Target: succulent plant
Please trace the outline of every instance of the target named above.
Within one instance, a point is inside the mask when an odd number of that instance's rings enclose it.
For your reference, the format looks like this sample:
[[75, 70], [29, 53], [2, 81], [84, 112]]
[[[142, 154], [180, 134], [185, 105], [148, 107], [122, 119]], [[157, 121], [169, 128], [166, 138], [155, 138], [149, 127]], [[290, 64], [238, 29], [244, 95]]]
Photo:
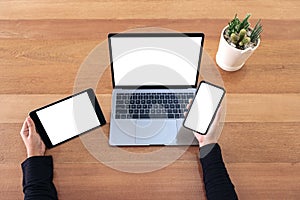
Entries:
[[239, 49], [245, 49], [249, 47], [253, 47], [257, 45], [257, 42], [263, 29], [262, 30], [261, 20], [258, 20], [258, 21], [253, 29], [251, 27], [250, 29], [250, 24], [248, 21], [249, 17], [250, 19], [251, 14], [247, 14], [245, 18], [241, 21], [239, 19], [236, 14], [232, 21], [229, 22], [228, 27], [225, 31], [224, 33], [224, 37], [230, 45], [231, 45]]

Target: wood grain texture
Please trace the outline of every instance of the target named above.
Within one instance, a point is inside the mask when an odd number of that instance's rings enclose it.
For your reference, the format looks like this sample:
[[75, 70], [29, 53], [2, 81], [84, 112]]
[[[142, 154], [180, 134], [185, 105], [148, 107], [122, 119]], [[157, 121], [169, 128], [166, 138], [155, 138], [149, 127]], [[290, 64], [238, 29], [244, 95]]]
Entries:
[[231, 0], [216, 2], [192, 0], [186, 1], [177, 1], [167, 0], [163, 1], [155, 0], [150, 1], [144, 0], [140, 1], [136, 0], [126, 1], [119, 0], [89, 1], [87, 2], [78, 0], [64, 1], [53, 1], [49, 0], [40, 2], [35, 0], [27, 1], [20, 0], [22, 1], [4, 1], [0, 3], [0, 18], [5, 19], [83, 19], [105, 19], [109, 18], [116, 19], [158, 19], [162, 18], [177, 19], [212, 18], [226, 18], [233, 15], [237, 10], [241, 13], [245, 14], [249, 12], [256, 16], [261, 16], [262, 18], [283, 19], [298, 19], [296, 14], [300, 6], [299, 2], [295, 0], [279, 1], [281, 0], [266, 1], [262, 2], [258, 0], [248, 2]]
[[[240, 199], [300, 199], [300, 138], [299, 134], [300, 124], [300, 71], [299, 67], [300, 1], [294, 0], [238, 1], [234, 0], [218, 1], [190, 0], [184, 1], [174, 0], [125, 0], [42, 0], [17, 0], [11, 1], [5, 0], [0, 2], [0, 174], [0, 199], [22, 199], [22, 174], [20, 165], [27, 155], [19, 133], [23, 120], [31, 110], [57, 100], [73, 93], [80, 66], [88, 54], [100, 43], [105, 41], [109, 32], [122, 32], [136, 28], [151, 27], [160, 27], [181, 32], [204, 32], [206, 37], [204, 46], [205, 52], [214, 62], [221, 30], [236, 13], [242, 18], [247, 13], [253, 13], [249, 21], [253, 24], [261, 17], [264, 29], [261, 45], [241, 70], [231, 73], [218, 70], [222, 77], [227, 93], [226, 122], [219, 142], [221, 146], [224, 160]], [[135, 174], [127, 173], [112, 169], [95, 159], [84, 146], [80, 137], [47, 151], [47, 155], [54, 155], [54, 179], [60, 199], [206, 199], [202, 179], [201, 166], [197, 160], [198, 147], [189, 147], [185, 153], [169, 166], [150, 173]], [[109, 65], [96, 85], [85, 84], [88, 87], [94, 87], [108, 123], [110, 119], [112, 85]], [[144, 153], [158, 150], [163, 147], [127, 147], [122, 149], [127, 152]], [[96, 75], [93, 71], [84, 75], [81, 79], [86, 82]], [[132, 166], [136, 164], [135, 160], [128, 162], [120, 160], [121, 165]], [[107, 138], [109, 134], [109, 123], [102, 128]], [[141, 163], [145, 166], [158, 164], [153, 161]]]

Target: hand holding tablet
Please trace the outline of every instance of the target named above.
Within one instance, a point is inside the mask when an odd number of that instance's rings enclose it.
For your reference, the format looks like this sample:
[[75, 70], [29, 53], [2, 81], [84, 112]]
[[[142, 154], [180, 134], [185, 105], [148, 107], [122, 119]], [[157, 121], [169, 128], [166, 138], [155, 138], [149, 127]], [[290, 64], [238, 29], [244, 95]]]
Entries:
[[91, 88], [68, 97], [30, 112], [30, 118], [34, 121], [37, 131], [40, 135], [47, 148], [51, 148], [71, 139], [81, 134], [100, 126], [104, 125], [106, 121], [100, 107], [95, 94]]

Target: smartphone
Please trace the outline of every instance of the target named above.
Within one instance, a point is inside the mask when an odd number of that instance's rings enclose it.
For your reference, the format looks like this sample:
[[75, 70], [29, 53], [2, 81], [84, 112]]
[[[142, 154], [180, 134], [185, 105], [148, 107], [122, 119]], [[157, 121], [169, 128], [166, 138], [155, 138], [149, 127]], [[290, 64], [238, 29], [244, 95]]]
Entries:
[[98, 127], [104, 125], [106, 121], [100, 107], [94, 92], [91, 88], [78, 93], [55, 102], [33, 111], [29, 113], [30, 117], [31, 117], [35, 124], [37, 131], [41, 137], [47, 148], [51, 148], [67, 141], [81, 134]]
[[221, 87], [205, 81], [201, 81], [197, 90], [194, 98], [183, 123], [183, 126], [200, 134], [205, 135], [208, 131], [214, 119], [218, 109], [224, 97], [226, 91]]

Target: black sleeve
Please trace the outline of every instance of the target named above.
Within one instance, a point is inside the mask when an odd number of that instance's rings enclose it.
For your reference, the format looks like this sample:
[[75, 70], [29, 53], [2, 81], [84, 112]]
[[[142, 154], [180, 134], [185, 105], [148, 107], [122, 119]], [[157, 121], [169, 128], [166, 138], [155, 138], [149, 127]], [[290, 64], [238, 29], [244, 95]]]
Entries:
[[200, 152], [200, 161], [202, 165], [204, 183], [205, 185], [206, 195], [208, 200], [234, 200], [238, 198], [233, 185], [228, 174], [222, 158], [220, 146], [217, 144], [209, 144], [201, 147]]
[[53, 161], [51, 156], [38, 156], [34, 157], [31, 157], [27, 159], [21, 164], [23, 173], [23, 184], [24, 200], [48, 200], [57, 199], [57, 192], [55, 187], [52, 181], [53, 179]]

